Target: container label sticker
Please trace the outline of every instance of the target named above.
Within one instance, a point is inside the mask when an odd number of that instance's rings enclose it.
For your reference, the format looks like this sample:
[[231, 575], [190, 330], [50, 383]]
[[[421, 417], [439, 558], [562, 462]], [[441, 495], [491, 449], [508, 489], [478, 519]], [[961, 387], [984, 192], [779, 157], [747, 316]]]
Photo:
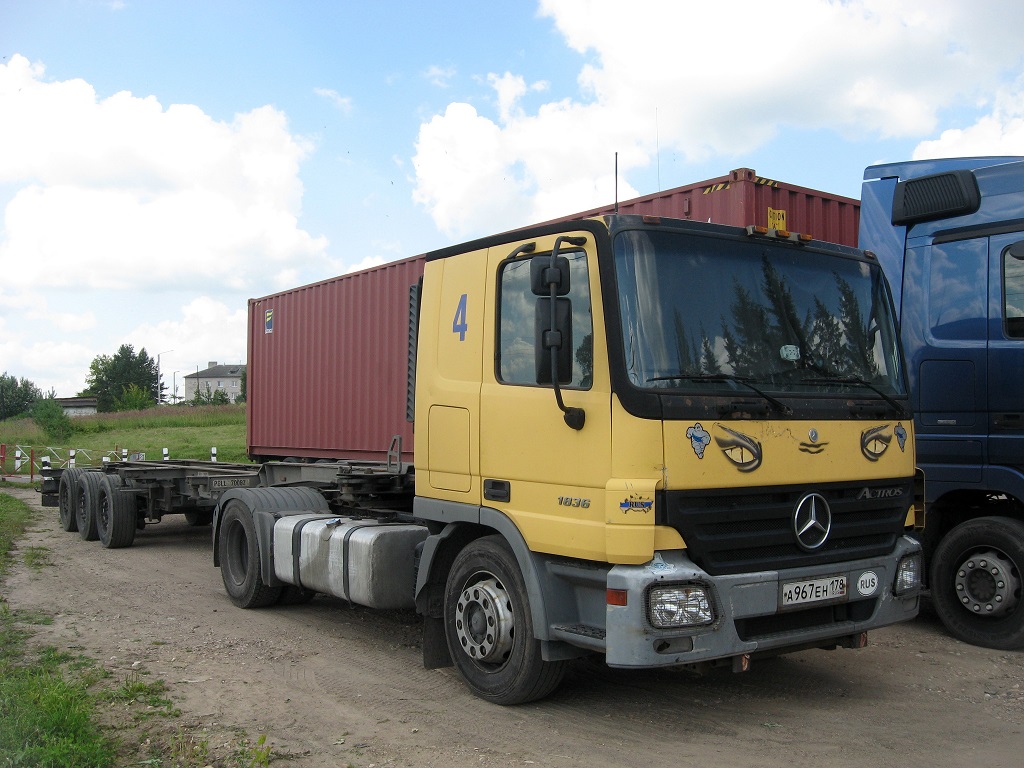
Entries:
[[274, 309], [267, 309], [265, 312], [265, 334], [269, 334], [273, 332], [273, 321]]
[[786, 209], [774, 209], [770, 207], [768, 209], [768, 228], [778, 230], [788, 230], [786, 223]]

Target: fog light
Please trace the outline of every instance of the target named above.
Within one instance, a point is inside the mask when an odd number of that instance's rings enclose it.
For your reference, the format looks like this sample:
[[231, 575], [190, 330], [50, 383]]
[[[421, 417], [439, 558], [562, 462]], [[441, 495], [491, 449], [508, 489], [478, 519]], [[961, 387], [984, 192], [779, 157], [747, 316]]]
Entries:
[[901, 596], [919, 590], [921, 585], [922, 558], [920, 552], [903, 557], [898, 563], [895, 581], [893, 587], [894, 595]]
[[655, 628], [671, 628], [697, 626], [709, 624], [714, 621], [714, 611], [706, 587], [698, 585], [656, 587], [650, 590], [648, 597], [649, 620]]

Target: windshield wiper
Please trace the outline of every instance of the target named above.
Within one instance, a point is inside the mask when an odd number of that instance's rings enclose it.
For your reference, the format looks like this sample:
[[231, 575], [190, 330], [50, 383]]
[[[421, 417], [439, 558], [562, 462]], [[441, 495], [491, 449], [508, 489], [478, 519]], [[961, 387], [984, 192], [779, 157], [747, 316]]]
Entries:
[[825, 375], [818, 377], [811, 377], [800, 379], [801, 383], [814, 384], [838, 384], [862, 386], [869, 389], [878, 395], [895, 409], [901, 418], [910, 418], [904, 406], [873, 384], [860, 377], [835, 375], [822, 371]]
[[657, 381], [690, 381], [720, 383], [734, 382], [745, 386], [757, 394], [783, 415], [790, 416], [794, 413], [789, 406], [755, 386], [750, 378], [728, 374], [681, 374], [658, 376], [647, 379], [645, 383]]

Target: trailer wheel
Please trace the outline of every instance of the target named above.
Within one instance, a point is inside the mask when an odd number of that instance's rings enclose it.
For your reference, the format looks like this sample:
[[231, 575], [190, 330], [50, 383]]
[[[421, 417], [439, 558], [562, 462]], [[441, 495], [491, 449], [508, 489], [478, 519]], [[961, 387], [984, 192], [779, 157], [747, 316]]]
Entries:
[[283, 588], [266, 586], [261, 575], [261, 556], [252, 514], [244, 502], [236, 497], [227, 501], [222, 511], [219, 536], [219, 557], [223, 583], [230, 599], [237, 606], [243, 608], [256, 608], [269, 606], [277, 602]]
[[476, 696], [496, 704], [511, 705], [527, 702], [545, 697], [558, 686], [564, 674], [566, 661], [549, 662], [542, 659], [540, 642], [534, 638], [533, 626], [525, 585], [515, 556], [501, 536], [490, 536], [473, 541], [456, 556], [447, 580], [444, 604], [445, 633], [451, 656], [465, 683]]
[[1024, 522], [1006, 517], [986, 517], [969, 521], [954, 528], [940, 541], [933, 554], [930, 581], [933, 603], [940, 618], [949, 632], [962, 641], [985, 647], [1006, 650], [1024, 647], [1024, 597], [1021, 590], [1024, 577]]
[[65, 470], [61, 475], [58, 488], [58, 510], [61, 527], [65, 532], [76, 532], [78, 529], [76, 507], [78, 500], [77, 480], [86, 471], [82, 468], [71, 468]]
[[99, 502], [99, 491], [103, 475], [95, 471], [87, 471], [78, 478], [77, 486], [78, 492], [78, 501], [76, 505], [76, 519], [79, 536], [84, 540], [93, 542], [99, 538], [97, 523], [97, 510]]
[[137, 508], [133, 494], [121, 492], [125, 484], [119, 475], [104, 475], [99, 491], [99, 500], [96, 517], [100, 543], [106, 548], [122, 548], [130, 546], [134, 540], [137, 524]]

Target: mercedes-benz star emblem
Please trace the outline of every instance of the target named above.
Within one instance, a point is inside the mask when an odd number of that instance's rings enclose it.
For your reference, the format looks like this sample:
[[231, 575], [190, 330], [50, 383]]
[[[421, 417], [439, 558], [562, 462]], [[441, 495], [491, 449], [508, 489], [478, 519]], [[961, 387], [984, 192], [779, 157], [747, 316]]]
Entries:
[[830, 508], [825, 498], [817, 493], [810, 493], [801, 498], [794, 511], [793, 518], [793, 529], [799, 546], [806, 551], [812, 551], [821, 547], [827, 539], [830, 532], [832, 520]]

